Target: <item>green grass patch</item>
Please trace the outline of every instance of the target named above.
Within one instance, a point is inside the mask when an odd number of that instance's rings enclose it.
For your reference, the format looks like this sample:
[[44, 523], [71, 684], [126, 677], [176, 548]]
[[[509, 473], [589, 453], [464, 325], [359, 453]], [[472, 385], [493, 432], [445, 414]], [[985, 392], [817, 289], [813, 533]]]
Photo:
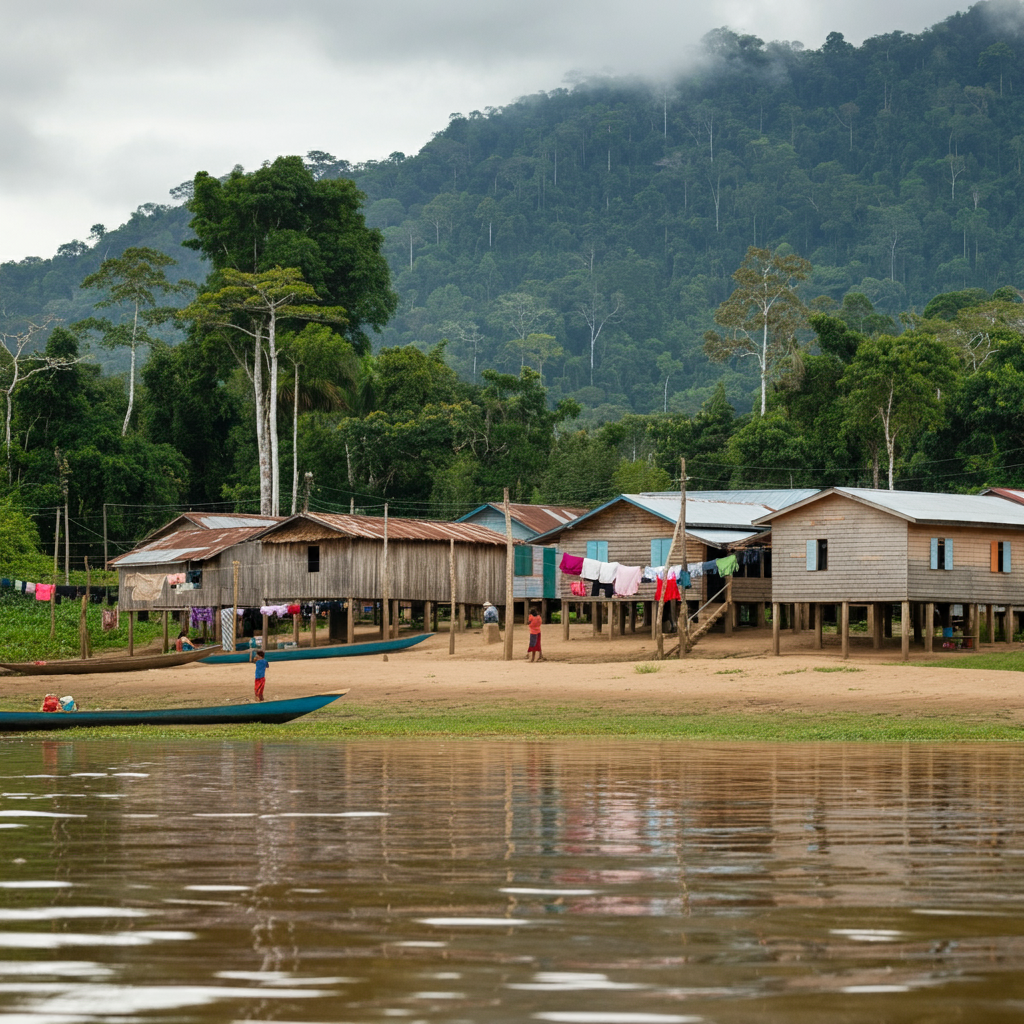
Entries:
[[784, 675], [799, 674], [807, 672], [807, 668], [802, 668], [800, 669], [786, 670], [779, 673], [779, 675]]
[[740, 669], [734, 669], [730, 670], [718, 670], [714, 673], [716, 674], [726, 675], [731, 674], [743, 674], [744, 670]]
[[819, 666], [812, 669], [816, 672], [828, 673], [839, 672], [860, 672], [864, 669], [850, 666]]
[[397, 707], [361, 706], [349, 703], [337, 710], [325, 709], [287, 725], [264, 725], [74, 729], [63, 732], [9, 735], [3, 739], [8, 743], [45, 736], [56, 740], [181, 740], [302, 742], [416, 739], [477, 739], [494, 738], [523, 740], [610, 739], [649, 740], [710, 740], [784, 742], [831, 741], [854, 742], [902, 742], [1019, 741], [1024, 739], [1024, 727], [1009, 722], [966, 716], [896, 716], [887, 714], [715, 713], [678, 713], [674, 711], [615, 712], [590, 706], [544, 702], [525, 702], [465, 708], [418, 703]]
[[634, 672], [641, 674], [649, 674], [659, 672], [661, 668], [660, 664], [649, 662], [642, 662], [644, 663], [639, 663], [634, 666]]
[[909, 663], [918, 667], [987, 670], [1024, 671], [1024, 651], [1013, 650], [1005, 652], [979, 653], [966, 652], [923, 660], [917, 660]]

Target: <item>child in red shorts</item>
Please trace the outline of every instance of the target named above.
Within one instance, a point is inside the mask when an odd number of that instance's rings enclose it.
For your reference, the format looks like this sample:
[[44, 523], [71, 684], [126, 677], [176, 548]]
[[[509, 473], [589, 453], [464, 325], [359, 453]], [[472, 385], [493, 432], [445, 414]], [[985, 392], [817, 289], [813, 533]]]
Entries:
[[267, 660], [262, 649], [256, 649], [257, 660], [255, 666], [255, 678], [254, 683], [255, 697], [256, 701], [262, 702], [264, 698], [265, 677], [268, 664]]

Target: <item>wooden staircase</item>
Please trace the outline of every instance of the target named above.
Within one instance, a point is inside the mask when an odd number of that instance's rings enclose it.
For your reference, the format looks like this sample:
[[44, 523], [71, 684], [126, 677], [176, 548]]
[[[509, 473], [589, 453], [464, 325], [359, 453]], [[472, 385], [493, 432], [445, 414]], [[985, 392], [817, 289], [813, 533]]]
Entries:
[[697, 622], [702, 612], [706, 611], [711, 603], [711, 600], [703, 606], [686, 621], [689, 627], [688, 636], [681, 633], [679, 642], [665, 654], [665, 658], [679, 657], [681, 644], [686, 643], [683, 653], [688, 654], [699, 640], [711, 629], [714, 624], [728, 612], [732, 612], [731, 587], [726, 599], [708, 614], [693, 628], [693, 623]]

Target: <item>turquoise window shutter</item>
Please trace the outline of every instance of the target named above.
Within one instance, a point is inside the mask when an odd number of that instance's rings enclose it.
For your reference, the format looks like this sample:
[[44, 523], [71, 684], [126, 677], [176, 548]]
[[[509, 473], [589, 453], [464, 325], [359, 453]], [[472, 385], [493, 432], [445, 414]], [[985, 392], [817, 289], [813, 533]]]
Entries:
[[1003, 548], [1003, 573], [1011, 573], [1011, 542], [1002, 542]]
[[669, 557], [671, 544], [671, 538], [660, 538], [651, 540], [651, 560], [650, 565], [655, 567], [665, 565]]
[[604, 562], [608, 561], [608, 541], [587, 541], [587, 558], [593, 559]]
[[953, 538], [945, 538], [944, 549], [944, 569], [949, 570], [953, 569]]
[[934, 570], [939, 568], [938, 561], [938, 537], [932, 537], [930, 541], [930, 568]]
[[806, 569], [809, 571], [815, 571], [817, 568], [817, 545], [816, 540], [806, 540]]

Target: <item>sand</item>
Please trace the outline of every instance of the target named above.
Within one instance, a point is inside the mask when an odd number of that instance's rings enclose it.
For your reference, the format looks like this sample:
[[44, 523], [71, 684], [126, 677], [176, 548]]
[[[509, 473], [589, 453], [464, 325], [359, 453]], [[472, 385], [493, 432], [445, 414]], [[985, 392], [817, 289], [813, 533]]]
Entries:
[[[673, 710], [680, 712], [897, 714], [910, 717], [953, 716], [1011, 724], [1024, 723], [1021, 677], [1017, 672], [901, 664], [898, 638], [876, 652], [866, 636], [852, 639], [850, 660], [843, 662], [837, 638], [826, 636], [824, 651], [812, 650], [812, 633], [783, 633], [781, 657], [771, 655], [771, 631], [745, 629], [730, 637], [713, 634], [704, 637], [687, 658], [663, 661], [658, 672], [639, 674], [634, 665], [654, 660], [655, 646], [648, 633], [614, 638], [594, 637], [589, 626], [574, 626], [570, 641], [563, 641], [559, 625], [544, 627], [545, 662], [532, 664], [524, 660], [528, 632], [520, 625], [514, 634], [515, 660], [504, 663], [502, 644], [486, 645], [480, 630], [456, 633], [456, 654], [448, 655], [448, 633], [437, 634], [416, 647], [394, 654], [269, 664], [266, 698], [273, 699], [348, 688], [349, 700], [363, 707], [429, 705], [432, 710], [476, 705], [489, 708], [527, 701], [534, 705], [585, 706], [624, 714]], [[73, 694], [84, 708], [175, 706], [234, 702], [251, 697], [253, 669], [249, 664], [214, 666], [197, 663], [171, 668], [128, 673], [41, 677], [0, 677], [0, 697], [9, 710], [40, 699], [44, 693]], [[971, 652], [945, 652], [931, 656], [934, 665], [970, 665]], [[982, 646], [982, 652], [1019, 649], [1000, 644]], [[919, 662], [926, 658], [922, 647], [912, 647], [911, 658]]]

